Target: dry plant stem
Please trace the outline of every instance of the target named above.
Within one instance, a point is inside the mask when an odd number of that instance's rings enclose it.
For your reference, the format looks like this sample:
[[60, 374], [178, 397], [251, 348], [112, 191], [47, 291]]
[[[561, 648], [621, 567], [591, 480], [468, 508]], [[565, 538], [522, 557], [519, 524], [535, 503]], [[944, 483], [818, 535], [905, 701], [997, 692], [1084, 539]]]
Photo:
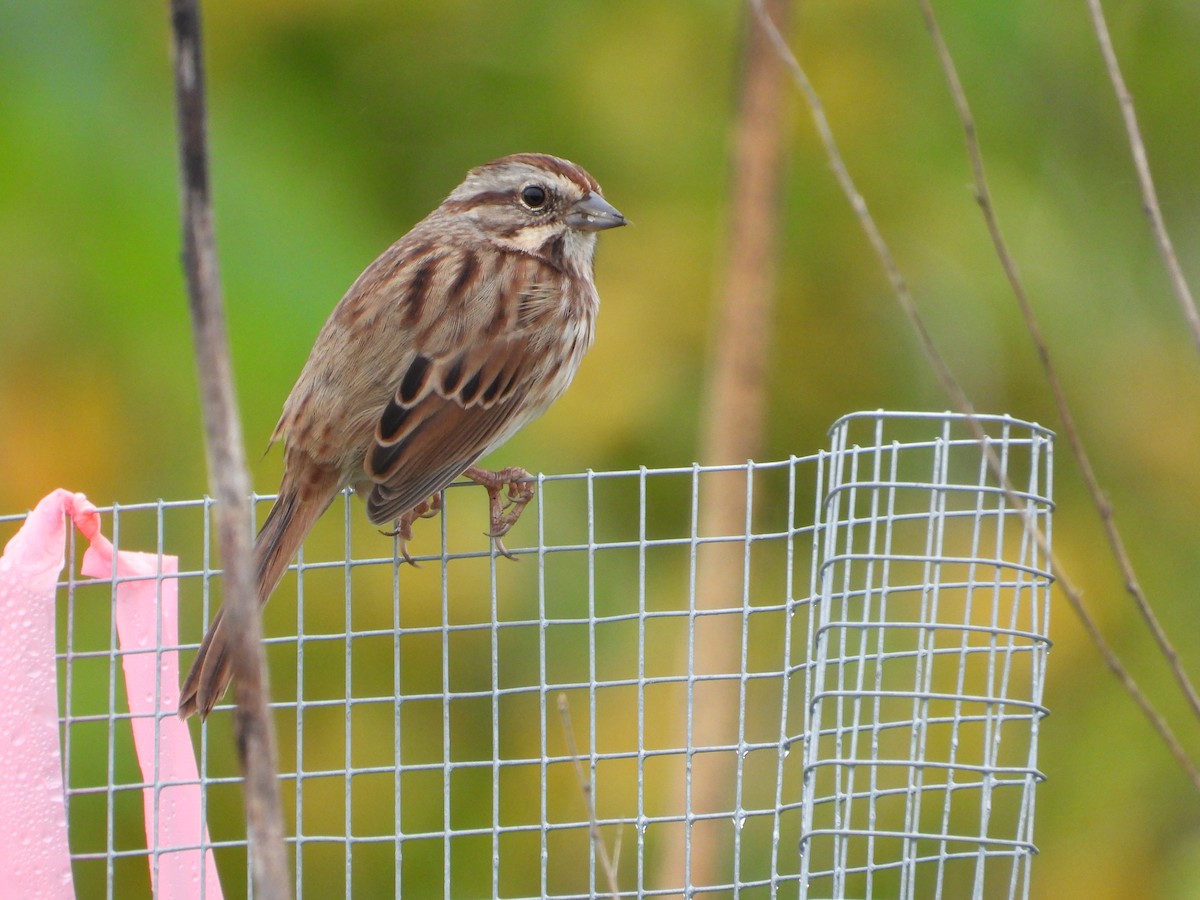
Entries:
[[1184, 276], [1164, 221], [1148, 162], [1148, 158], [1138, 123], [1132, 96], [1128, 90], [1119, 66], [1100, 0], [1088, 0], [1089, 9], [1107, 71], [1119, 104], [1142, 196], [1142, 205], [1169, 276], [1170, 281], [1191, 332], [1196, 348], [1200, 352], [1200, 313]]
[[180, 157], [183, 216], [184, 261], [202, 397], [208, 469], [217, 512], [226, 623], [235, 640], [233, 658], [237, 690], [235, 733], [245, 782], [244, 792], [255, 898], [289, 897], [287, 860], [284, 844], [273, 732], [269, 711], [259, 608], [251, 559], [252, 538], [249, 481], [232, 382], [230, 357], [219, 282], [207, 168], [206, 115], [198, 0], [173, 0], [170, 4]]
[[[903, 311], [917, 334], [922, 348], [938, 379], [960, 412], [964, 413], [983, 448], [990, 468], [1000, 476], [999, 465], [968, 399], [934, 345], [888, 248], [846, 169], [822, 106], [803, 69], [774, 24], [762, 8], [761, 0], [750, 0], [764, 29], [771, 37], [773, 45], [789, 68], [807, 101], [824, 148], [840, 184], [890, 279]], [[1034, 537], [1043, 556], [1050, 560], [1052, 573], [1106, 664], [1164, 742], [1197, 791], [1200, 792], [1200, 774], [1163, 718], [1156, 711], [1100, 632], [1084, 605], [1081, 591], [1075, 586], [1049, 549], [1045, 536], [1033, 523], [1007, 480], [1002, 478], [1002, 488], [1022, 513], [1023, 521]]]
[[929, 0], [920, 0], [921, 10], [945, 75], [964, 131], [966, 147], [975, 183], [976, 198], [985, 220], [994, 248], [1018, 305], [1041, 364], [1067, 440], [1103, 526], [1112, 552], [1122, 574], [1126, 588], [1157, 642], [1196, 718], [1200, 721], [1200, 697], [1180, 661], [1177, 652], [1155, 615], [1138, 579], [1115, 519], [1112, 507], [1100, 485], [1082, 440], [1035, 313], [1030, 302], [1018, 269], [1003, 236], [992, 200], [974, 121], [965, 92]]
[[[723, 282], [715, 310], [699, 457], [706, 464], [740, 463], [757, 456], [763, 443], [772, 312], [778, 251], [778, 215], [786, 117], [779, 113], [788, 96], [787, 76], [750, 14], [745, 15], [740, 77], [730, 170], [730, 203]], [[686, 777], [675, 782], [668, 808], [686, 810], [684, 828], [670, 830], [667, 844], [658, 852], [651, 884], [666, 889], [682, 883], [693, 888], [720, 883], [727, 859], [716, 829], [694, 828], [690, 817], [731, 808], [736, 777], [734, 753], [688, 755]], [[690, 676], [717, 675], [726, 679], [692, 683], [672, 730], [680, 734], [688, 728], [684, 716], [690, 711], [689, 750], [729, 744], [736, 739], [740, 711], [738, 681], [742, 635], [741, 616], [733, 613], [693, 618], [688, 671]], [[698, 546], [695, 561], [695, 610], [726, 608], [744, 593], [745, 545], [739, 541]], [[733, 472], [705, 474], [695, 526], [699, 536], [741, 534], [747, 527], [746, 475]], [[791, 0], [767, 0], [773, 15], [786, 18]]]
[[600, 829], [594, 801], [593, 786], [585, 771], [575, 743], [569, 707], [565, 693], [557, 694], [557, 705], [568, 752], [574, 765], [589, 819], [589, 833], [598, 861], [605, 874], [613, 900], [617, 900], [620, 896], [617, 874], [617, 862], [616, 857], [619, 852], [619, 834], [613, 857], [609, 856]]
[[921, 347], [941, 386], [960, 410], [973, 416], [973, 409], [966, 395], [936, 348], [928, 331], [916, 308], [914, 300], [889, 248], [868, 209], [865, 200], [855, 186], [838, 149], [822, 103], [806, 74], [772, 19], [763, 8], [763, 0], [750, 0], [762, 27], [778, 55], [790, 71], [810, 109], [815, 126], [835, 176], [882, 265], [905, 314], [916, 333]]

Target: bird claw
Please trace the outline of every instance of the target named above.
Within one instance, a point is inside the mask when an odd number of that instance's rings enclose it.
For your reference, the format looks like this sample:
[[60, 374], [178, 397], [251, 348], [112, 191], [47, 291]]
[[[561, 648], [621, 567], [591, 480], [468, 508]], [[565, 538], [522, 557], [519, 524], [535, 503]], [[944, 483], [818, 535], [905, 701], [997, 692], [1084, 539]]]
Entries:
[[517, 560], [516, 556], [506, 548], [503, 538], [517, 522], [526, 507], [536, 494], [531, 474], [520, 467], [511, 467], [497, 471], [486, 470], [472, 465], [463, 475], [486, 489], [489, 498], [490, 530], [484, 533], [492, 540], [497, 552], [509, 559]]
[[396, 520], [396, 528], [389, 530], [381, 529], [381, 534], [396, 539], [396, 549], [399, 555], [403, 557], [404, 561], [415, 567], [420, 567], [408, 551], [408, 542], [412, 537], [411, 522], [406, 522], [402, 517]]
[[[517, 522], [536, 494], [533, 476], [521, 467], [510, 467], [495, 472], [472, 465], [463, 475], [486, 489], [489, 499], [489, 530], [483, 533], [492, 541], [497, 553], [515, 561], [518, 557], [506, 547], [503, 539]], [[412, 525], [418, 519], [434, 517], [443, 508], [442, 494], [438, 493], [409, 510], [395, 520], [395, 527], [391, 530], [382, 530], [383, 535], [395, 538], [397, 553], [409, 564], [419, 567], [408, 550], [408, 543], [412, 538]]]
[[415, 567], [420, 567], [408, 551], [408, 543], [412, 538], [412, 524], [419, 518], [430, 518], [436, 515], [442, 508], [442, 494], [439, 493], [422, 502], [396, 519], [395, 528], [389, 531], [381, 531], [385, 535], [396, 538], [397, 551], [407, 563]]
[[514, 561], [518, 561], [518, 557], [516, 556], [506, 548], [501, 536], [490, 534], [486, 535], [491, 538], [493, 545], [498, 553], [506, 558]]
[[399, 553], [408, 564], [415, 568], [420, 568], [420, 566], [410, 554], [408, 550], [408, 538], [400, 537], [397, 541], [397, 549]]

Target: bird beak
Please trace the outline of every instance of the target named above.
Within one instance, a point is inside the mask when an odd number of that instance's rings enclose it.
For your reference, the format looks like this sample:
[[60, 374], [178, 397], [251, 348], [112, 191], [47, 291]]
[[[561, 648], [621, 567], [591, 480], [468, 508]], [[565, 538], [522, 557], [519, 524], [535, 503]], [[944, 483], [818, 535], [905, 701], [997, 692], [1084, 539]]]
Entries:
[[573, 204], [565, 219], [571, 228], [592, 232], [621, 226], [627, 224], [624, 216], [594, 191], [589, 193]]

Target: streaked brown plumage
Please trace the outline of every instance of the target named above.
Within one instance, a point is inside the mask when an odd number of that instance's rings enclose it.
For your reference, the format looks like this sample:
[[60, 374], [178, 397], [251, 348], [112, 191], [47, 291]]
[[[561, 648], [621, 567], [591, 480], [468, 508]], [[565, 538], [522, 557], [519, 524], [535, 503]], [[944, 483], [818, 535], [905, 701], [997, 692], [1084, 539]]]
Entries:
[[[259, 598], [265, 604], [309, 530], [341, 489], [352, 485], [365, 500], [368, 518], [377, 524], [396, 520], [403, 555], [413, 518], [437, 509], [429, 500], [464, 472], [487, 487], [491, 501], [491, 535], [499, 542], [533, 492], [513, 483], [524, 470], [490, 473], [473, 465], [543, 412], [567, 388], [592, 340], [599, 302], [592, 278], [596, 231], [625, 224], [622, 215], [603, 200], [597, 181], [572, 162], [540, 154], [516, 154], [474, 169], [443, 203], [366, 268], [330, 315], [287, 401], [271, 439], [285, 444], [285, 470], [277, 499], [260, 530], [255, 547]], [[179, 716], [207, 715], [229, 686], [230, 665], [218, 610], [182, 688]], [[516, 506], [502, 513], [500, 492], [506, 485]]]

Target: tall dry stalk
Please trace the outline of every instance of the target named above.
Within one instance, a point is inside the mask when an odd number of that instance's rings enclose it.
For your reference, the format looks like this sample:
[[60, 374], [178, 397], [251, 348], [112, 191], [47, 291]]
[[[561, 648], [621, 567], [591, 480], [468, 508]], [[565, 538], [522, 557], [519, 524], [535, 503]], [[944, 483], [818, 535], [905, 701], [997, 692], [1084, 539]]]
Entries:
[[[704, 464], [742, 463], [757, 456], [763, 444], [771, 322], [777, 262], [777, 225], [785, 131], [780, 109], [786, 103], [786, 73], [748, 7], [743, 24], [742, 68], [735, 125], [724, 281], [716, 308], [699, 457]], [[682, 720], [671, 734], [687, 733], [688, 756], [685, 780], [675, 785], [669, 809], [685, 809], [692, 815], [731, 809], [736, 772], [733, 752], [694, 754], [693, 749], [733, 743], [737, 731], [742, 630], [740, 614], [693, 617], [689, 675], [729, 675], [728, 680], [706, 681], [689, 691], [690, 732]], [[653, 883], [664, 887], [681, 883], [699, 887], [719, 883], [725, 845], [717, 828], [696, 828], [689, 817], [660, 852]], [[740, 542], [702, 544], [696, 550], [695, 611], [740, 607], [743, 592], [745, 546]], [[706, 473], [701, 483], [697, 533], [702, 536], [743, 534], [747, 526], [747, 478], [735, 473]], [[787, 19], [789, 0], [765, 0], [775, 20]]]
[[250, 487], [236, 402], [215, 245], [207, 157], [207, 127], [199, 0], [170, 0], [181, 177], [185, 269], [202, 400], [206, 452], [211, 489], [216, 503], [226, 629], [232, 637], [231, 648], [236, 688], [235, 737], [244, 779], [244, 799], [255, 897], [273, 900], [290, 896], [265, 658], [261, 642], [261, 619], [251, 555], [252, 548]]

